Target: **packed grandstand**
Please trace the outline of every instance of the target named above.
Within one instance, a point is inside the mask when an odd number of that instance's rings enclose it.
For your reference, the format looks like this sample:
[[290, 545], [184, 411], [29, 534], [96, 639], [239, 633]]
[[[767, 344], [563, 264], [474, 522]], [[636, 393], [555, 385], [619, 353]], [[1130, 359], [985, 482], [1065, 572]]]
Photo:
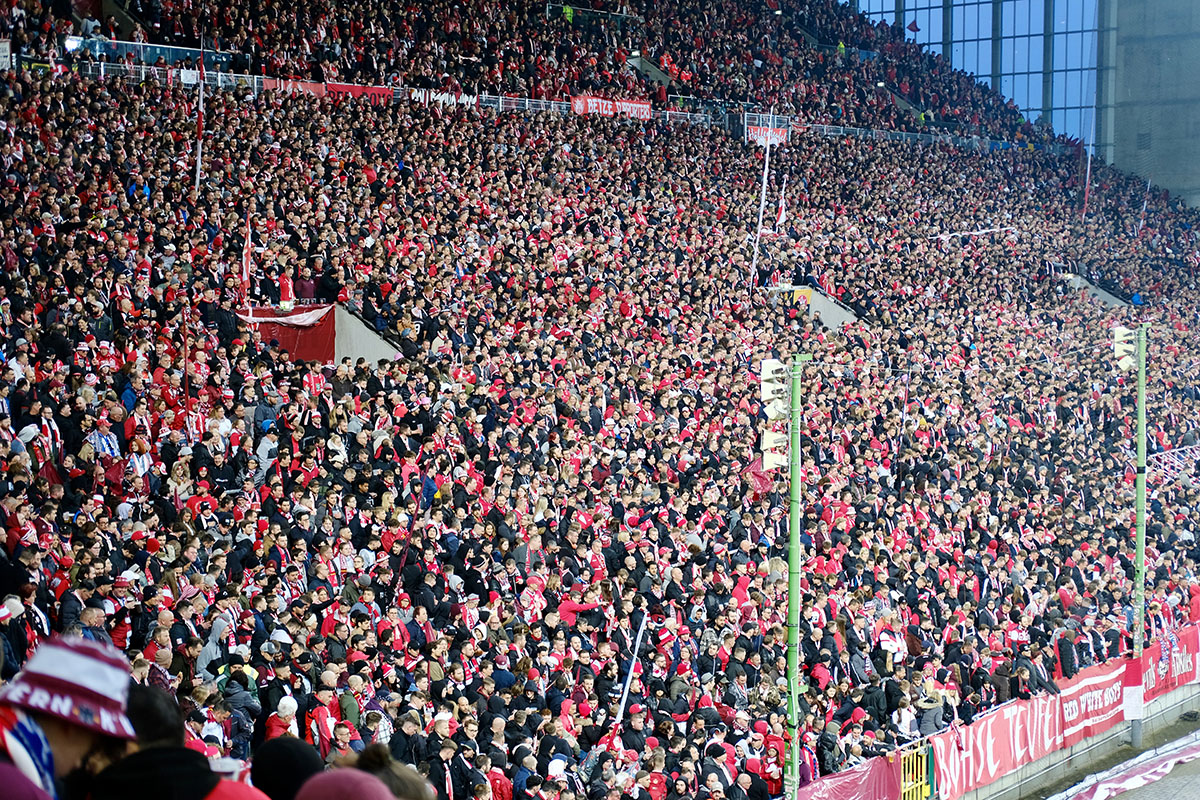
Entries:
[[[0, 13], [15, 59], [0, 100], [0, 329], [0, 492], [7, 539], [0, 555], [2, 678], [15, 688], [43, 674], [59, 633], [114, 645], [135, 678], [126, 713], [144, 745], [149, 686], [177, 701], [188, 749], [252, 764], [254, 784], [277, 800], [297, 795], [281, 776], [357, 758], [403, 796], [397, 763], [416, 768], [441, 800], [544, 798], [763, 799], [783, 795], [786, 732], [787, 474], [762, 471], [759, 362], [810, 353], [803, 375], [802, 778], [808, 783], [972, 720], [1001, 703], [1056, 692], [1082, 669], [1128, 656], [1133, 626], [1133, 384], [1110, 358], [1111, 327], [1150, 322], [1149, 452], [1197, 445], [1197, 213], [1138, 179], [1094, 162], [1088, 187], [1080, 150], [888, 26], [873, 26], [832, 1], [754, 2], [635, 4], [577, 20], [532, 3], [365, 4], [352, 15], [336, 3], [131, 2], [138, 40], [223, 51], [230, 73], [559, 100], [585, 95], [648, 100], [656, 110], [769, 108], [805, 123], [987, 137], [1013, 146], [984, 148], [934, 136], [915, 142], [796, 129], [770, 152], [767, 232], [758, 228], [764, 148], [721, 125], [419, 102], [397, 92], [393, 102], [235, 84], [205, 91], [200, 170], [196, 169], [199, 98], [188, 61], [142, 72], [98, 69], [93, 54], [63, 37], [115, 33], [115, 21], [74, 23], [32, 0]], [[1153, 482], [1148, 531], [1146, 639], [1167, 649], [1200, 613], [1191, 466]], [[299, 361], [244, 312], [291, 298], [298, 304], [342, 304], [401, 352], [394, 360]], [[15, 753], [30, 695], [12, 691], [0, 709], [0, 752], [52, 797], [133, 797], [119, 758], [86, 760], [67, 785]], [[784, 282], [830, 296], [857, 318], [835, 328], [769, 285]], [[682, 100], [632, 66], [634, 49], [670, 74]], [[1105, 306], [1073, 274], [1132, 304]], [[327, 779], [305, 797], [333, 797]]]

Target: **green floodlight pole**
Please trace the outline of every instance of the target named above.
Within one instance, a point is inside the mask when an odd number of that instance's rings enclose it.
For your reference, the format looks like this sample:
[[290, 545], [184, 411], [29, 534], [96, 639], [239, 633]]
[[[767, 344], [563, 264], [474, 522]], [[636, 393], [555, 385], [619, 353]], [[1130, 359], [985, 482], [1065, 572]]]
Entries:
[[[1141, 659], [1144, 645], [1145, 605], [1146, 488], [1147, 466], [1146, 441], [1146, 354], [1149, 323], [1141, 323], [1137, 329], [1137, 460], [1135, 480], [1136, 549], [1135, 562], [1133, 656], [1140, 677], [1141, 669]], [[1138, 685], [1137, 712], [1131, 722], [1130, 732], [1132, 748], [1140, 749], [1142, 745], [1142, 721], [1144, 700], [1142, 686]]]
[[812, 354], [795, 354], [791, 365], [789, 475], [790, 491], [788, 565], [789, 576], [787, 618], [788, 725], [791, 736], [786, 770], [787, 800], [793, 800], [799, 787], [800, 764], [799, 715], [799, 637], [801, 546], [801, 493], [802, 481], [801, 466], [802, 382], [803, 364], [812, 360]]

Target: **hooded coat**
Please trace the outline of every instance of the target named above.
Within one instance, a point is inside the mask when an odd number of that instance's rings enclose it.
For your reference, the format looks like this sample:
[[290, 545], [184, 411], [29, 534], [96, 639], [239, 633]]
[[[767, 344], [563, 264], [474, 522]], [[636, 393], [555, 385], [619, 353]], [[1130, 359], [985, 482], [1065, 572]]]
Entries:
[[91, 787], [91, 800], [123, 800], [144, 795], [148, 787], [154, 787], [154, 795], [161, 800], [269, 800], [264, 793], [247, 785], [223, 779], [211, 771], [207, 760], [203, 755], [185, 747], [155, 747], [136, 752], [107, 768], [94, 778]]

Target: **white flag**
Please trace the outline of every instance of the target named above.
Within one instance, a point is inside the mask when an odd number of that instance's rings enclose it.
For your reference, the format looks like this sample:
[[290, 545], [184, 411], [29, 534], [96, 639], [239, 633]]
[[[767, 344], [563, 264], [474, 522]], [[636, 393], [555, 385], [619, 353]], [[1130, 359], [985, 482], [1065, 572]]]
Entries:
[[783, 185], [781, 191], [780, 201], [776, 224], [776, 230], [778, 233], [785, 223], [787, 219], [786, 190], [787, 176], [784, 174]]

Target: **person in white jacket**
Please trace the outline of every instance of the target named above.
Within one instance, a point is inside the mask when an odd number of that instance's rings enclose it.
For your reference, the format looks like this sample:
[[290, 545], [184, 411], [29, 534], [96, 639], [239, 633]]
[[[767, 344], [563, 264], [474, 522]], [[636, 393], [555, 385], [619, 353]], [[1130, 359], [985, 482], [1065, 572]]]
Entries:
[[907, 739], [917, 738], [917, 717], [908, 698], [903, 696], [898, 703], [898, 708], [892, 713], [892, 721], [898, 732], [898, 736]]

